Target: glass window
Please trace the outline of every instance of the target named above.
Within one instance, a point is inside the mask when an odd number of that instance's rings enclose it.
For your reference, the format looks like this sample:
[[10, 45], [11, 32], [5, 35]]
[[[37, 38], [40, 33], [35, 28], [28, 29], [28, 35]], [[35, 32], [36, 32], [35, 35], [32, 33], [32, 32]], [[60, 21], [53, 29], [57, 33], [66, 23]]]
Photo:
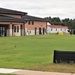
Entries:
[[16, 26], [14, 26], [14, 32], [16, 32]]
[[32, 25], [34, 25], [34, 21], [32, 21]]
[[14, 26], [14, 32], [19, 32], [19, 26]]
[[62, 29], [61, 30], [62, 32]]
[[51, 30], [52, 32], [52, 29]]
[[19, 26], [17, 26], [17, 32], [19, 32]]
[[57, 32], [57, 29], [56, 30]]
[[28, 25], [30, 25], [30, 21], [28, 21]]

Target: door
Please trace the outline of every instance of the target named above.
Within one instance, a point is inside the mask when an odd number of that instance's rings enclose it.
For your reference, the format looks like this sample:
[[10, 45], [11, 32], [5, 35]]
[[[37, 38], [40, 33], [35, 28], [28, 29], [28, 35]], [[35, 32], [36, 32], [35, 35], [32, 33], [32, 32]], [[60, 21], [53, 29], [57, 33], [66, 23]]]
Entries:
[[0, 36], [6, 36], [7, 31], [7, 27], [5, 26], [0, 26]]
[[35, 36], [36, 34], [37, 28], [35, 26]]
[[21, 30], [21, 37], [22, 35], [22, 25], [20, 26]]
[[39, 32], [40, 36], [42, 33], [41, 32], [41, 28], [39, 28]]
[[43, 30], [43, 34], [44, 36], [45, 31], [44, 27]]

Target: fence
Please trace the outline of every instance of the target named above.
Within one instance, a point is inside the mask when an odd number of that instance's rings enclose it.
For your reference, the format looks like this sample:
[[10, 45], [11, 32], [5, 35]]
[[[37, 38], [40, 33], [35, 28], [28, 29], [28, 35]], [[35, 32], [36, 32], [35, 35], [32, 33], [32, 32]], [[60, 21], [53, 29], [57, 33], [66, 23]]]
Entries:
[[75, 63], [75, 51], [60, 51], [54, 50], [54, 58], [53, 62], [56, 63]]

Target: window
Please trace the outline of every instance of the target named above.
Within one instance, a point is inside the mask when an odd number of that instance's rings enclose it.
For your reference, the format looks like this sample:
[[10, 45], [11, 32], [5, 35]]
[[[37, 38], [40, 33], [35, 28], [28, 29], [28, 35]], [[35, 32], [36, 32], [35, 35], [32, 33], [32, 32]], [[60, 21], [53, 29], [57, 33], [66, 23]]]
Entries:
[[30, 25], [30, 21], [28, 21], [28, 25]]
[[62, 32], [62, 29], [61, 30]]
[[57, 32], [57, 29], [56, 30]]
[[19, 26], [14, 26], [14, 32], [19, 32]]
[[52, 29], [51, 30], [52, 32]]
[[19, 32], [19, 26], [17, 26], [17, 32]]
[[16, 32], [16, 26], [14, 26], [14, 32]]
[[32, 21], [32, 25], [34, 25], [34, 21]]

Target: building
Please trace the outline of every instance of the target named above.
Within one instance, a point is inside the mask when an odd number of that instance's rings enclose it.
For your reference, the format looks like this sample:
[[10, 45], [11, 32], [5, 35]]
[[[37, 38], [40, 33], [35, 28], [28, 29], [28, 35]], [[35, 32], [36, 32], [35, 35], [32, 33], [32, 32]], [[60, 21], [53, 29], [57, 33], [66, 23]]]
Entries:
[[20, 36], [29, 35], [33, 35], [46, 34], [46, 26], [47, 24], [46, 25], [47, 21], [45, 19], [32, 16], [27, 15], [27, 12], [24, 12], [13, 10], [8, 9], [0, 8], [0, 36]]
[[47, 32], [48, 34], [53, 33], [63, 32], [64, 33], [70, 33], [68, 31], [68, 29], [69, 31], [68, 26], [55, 25], [47, 25]]
[[25, 31], [26, 35], [38, 35], [38, 34], [42, 35], [46, 34], [46, 29], [47, 21], [44, 19], [32, 16], [26, 15], [22, 18], [26, 21], [25, 26]]

